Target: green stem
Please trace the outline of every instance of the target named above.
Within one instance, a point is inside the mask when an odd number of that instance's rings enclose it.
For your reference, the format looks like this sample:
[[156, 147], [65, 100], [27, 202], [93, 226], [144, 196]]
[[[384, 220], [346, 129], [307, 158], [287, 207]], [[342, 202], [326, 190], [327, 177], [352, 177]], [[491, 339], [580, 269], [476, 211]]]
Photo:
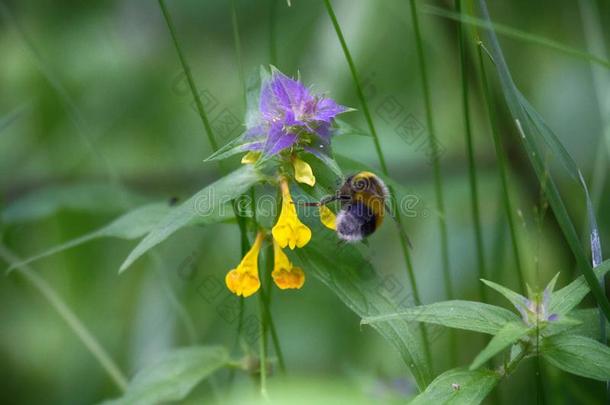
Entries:
[[267, 321], [266, 323], [267, 315], [265, 309], [266, 305], [265, 303], [263, 286], [261, 286], [258, 299], [259, 305], [260, 336], [259, 341], [260, 386], [260, 390], [263, 397], [267, 397], [266, 383], [267, 371], [267, 356], [266, 352], [267, 348]]
[[511, 375], [515, 371], [517, 367], [523, 359], [527, 356], [528, 352], [527, 347], [522, 345], [521, 350], [517, 356], [511, 360], [502, 368], [499, 371], [502, 377], [506, 377]]
[[513, 210], [509, 192], [507, 163], [506, 156], [498, 131], [496, 118], [494, 109], [491, 103], [492, 96], [489, 87], [486, 74], [483, 57], [483, 45], [479, 40], [478, 45], [478, 53], [484, 102], [488, 116], [489, 122], [491, 129], [496, 155], [502, 188], [503, 203], [508, 224], [512, 245], [514, 258], [521, 291], [526, 291], [525, 279], [521, 262], [521, 256], [516, 231], [515, 221], [513, 215]]
[[[350, 70], [358, 98], [361, 104], [363, 113], [373, 140], [374, 145], [376, 152], [383, 174], [387, 176], [389, 173], [385, 158], [380, 143], [360, 82], [356, 68], [333, 9], [330, 0], [324, 0], [325, 6], [334, 28]], [[407, 274], [412, 287], [414, 300], [416, 305], [421, 305], [421, 301], [411, 260], [409, 250], [409, 244], [404, 233], [401, 216], [399, 211], [395, 209], [397, 225], [400, 229], [399, 236], [402, 253], [406, 264]], [[424, 349], [428, 364], [431, 364], [431, 360], [429, 340], [426, 328], [421, 326], [422, 340], [424, 344]], [[392, 200], [392, 206], [397, 207], [394, 190], [390, 187], [390, 192]]]
[[[431, 101], [425, 56], [424, 55], [422, 36], [421, 36], [416, 0], [410, 0], [410, 8], [417, 52], [421, 78], [422, 88], [426, 113], [426, 120], [428, 128], [429, 144], [432, 156], [432, 160], [437, 209], [439, 213], [439, 227], [441, 243], [441, 252], [445, 292], [448, 299], [453, 299], [454, 295], [450, 269], [448, 245], [448, 238], [443, 195], [442, 176], [440, 168], [438, 145], [437, 146], [432, 114]], [[450, 340], [450, 358], [452, 366], [457, 363], [457, 342], [455, 333], [452, 329], [449, 336]]]
[[160, 7], [169, 30], [181, 64], [187, 79], [191, 91], [194, 98], [197, 109], [202, 121], [210, 144], [213, 150], [214, 151], [218, 150], [218, 145], [214, 137], [212, 129], [198, 92], [189, 66], [178, 40], [174, 24], [170, 14], [165, 4], [165, 0], [158, 0]]
[[271, 273], [273, 269], [273, 262], [274, 258], [273, 253], [273, 248], [272, 246], [268, 248], [268, 253], [266, 256], [267, 263], [265, 271], [265, 277], [261, 286], [261, 297], [264, 303], [264, 307], [266, 319], [266, 325], [270, 333], [275, 353], [277, 357], [280, 371], [284, 374], [286, 374], [286, 368], [283, 353], [280, 345], [278, 336], [271, 313], [272, 284], [271, 279]]
[[270, 62], [273, 66], [277, 64], [277, 52], [276, 29], [277, 0], [269, 0], [269, 40]]
[[231, 0], [232, 21], [233, 35], [235, 49], [238, 68], [238, 72], [240, 84], [242, 88], [243, 100], [244, 109], [247, 104], [247, 99], [245, 79], [243, 64], [241, 58], [241, 45], [238, 22], [237, 11], [235, 0]]
[[[477, 253], [478, 275], [480, 279], [486, 278], [483, 238], [482, 234], [478, 193], [476, 164], [475, 164], [470, 115], [468, 76], [468, 62], [466, 44], [466, 36], [464, 32], [464, 23], [458, 21], [458, 37], [459, 55], [461, 70], [462, 99], [465, 130], [465, 137], [467, 149], [468, 168], [471, 197], [471, 206], [474, 225], [474, 234]], [[483, 302], [487, 302], [487, 291], [485, 287], [482, 283], [478, 282], [481, 298]], [[461, 14], [461, 6], [462, 0], [455, 0], [456, 13]]]
[[[68, 325], [70, 328], [99, 363], [122, 392], [126, 391], [128, 384], [128, 380], [110, 356], [92, 334], [52, 287], [47, 282], [28, 266], [22, 265], [17, 266], [18, 273], [24, 277], [49, 303], [51, 306]], [[12, 264], [21, 262], [20, 258], [16, 257], [11, 251], [2, 244], [0, 244], [0, 255], [7, 263]]]

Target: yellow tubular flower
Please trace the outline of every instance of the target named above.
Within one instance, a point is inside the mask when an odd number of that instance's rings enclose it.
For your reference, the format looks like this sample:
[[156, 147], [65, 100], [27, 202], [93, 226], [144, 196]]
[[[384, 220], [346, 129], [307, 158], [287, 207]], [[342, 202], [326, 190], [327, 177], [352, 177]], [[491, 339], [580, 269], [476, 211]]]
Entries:
[[295, 206], [291, 197], [288, 185], [286, 179], [282, 179], [280, 183], [282, 194], [282, 206], [280, 215], [278, 221], [272, 229], [272, 235], [281, 248], [288, 246], [292, 249], [296, 247], [300, 248], [306, 245], [311, 239], [311, 230], [298, 219]]
[[315, 184], [316, 180], [311, 167], [309, 164], [302, 160], [297, 157], [293, 157], [293, 164], [295, 175], [295, 181], [306, 184], [313, 187]]
[[241, 162], [243, 164], [251, 164], [256, 163], [256, 162], [259, 158], [261, 154], [260, 152], [254, 151], [249, 151], [242, 157]]
[[238, 266], [228, 272], [225, 278], [225, 283], [230, 291], [239, 296], [247, 297], [255, 293], [260, 287], [260, 283], [258, 271], [258, 257], [264, 238], [264, 234], [259, 231], [255, 241], [251, 248], [246, 254]]
[[319, 209], [320, 215], [320, 221], [321, 221], [323, 225], [332, 230], [336, 230], [336, 217], [334, 213], [327, 207], [324, 205], [320, 205]]
[[278, 243], [274, 242], [274, 268], [272, 272], [272, 276], [275, 283], [280, 289], [299, 289], [304, 285], [305, 277], [303, 270], [298, 267], [294, 267], [286, 255], [282, 250]]

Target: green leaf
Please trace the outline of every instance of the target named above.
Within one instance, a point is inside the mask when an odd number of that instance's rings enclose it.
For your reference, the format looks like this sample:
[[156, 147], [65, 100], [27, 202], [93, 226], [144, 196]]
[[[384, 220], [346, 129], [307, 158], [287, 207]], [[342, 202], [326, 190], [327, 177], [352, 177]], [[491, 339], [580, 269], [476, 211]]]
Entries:
[[[548, 337], [570, 331], [570, 333], [575, 333], [575, 328], [579, 327], [582, 321], [564, 315], [560, 315], [558, 319], [551, 321], [540, 322], [540, 336]], [[599, 322], [599, 317], [597, 321]]]
[[335, 134], [336, 136], [351, 135], [360, 136], [371, 137], [371, 134], [365, 131], [355, 127], [340, 119], [334, 119]]
[[411, 401], [409, 405], [425, 405], [432, 404], [437, 405], [450, 404], [457, 405], [462, 404], [467, 405], [478, 404], [483, 401], [498, 382], [500, 378], [498, 374], [490, 370], [479, 370], [471, 371], [459, 368], [447, 371], [439, 376], [420, 394]]
[[482, 282], [491, 288], [495, 290], [501, 294], [513, 304], [517, 310], [521, 311], [527, 307], [527, 303], [528, 299], [525, 297], [503, 286], [488, 280], [481, 279]]
[[210, 221], [217, 221], [218, 216], [228, 215], [230, 211], [226, 209], [230, 201], [245, 192], [252, 186], [263, 179], [263, 175], [251, 165], [245, 165], [201, 190], [179, 206], [168, 213], [133, 250], [121, 266], [119, 272], [123, 272], [137, 259], [149, 250], [183, 227], [194, 221], [204, 224]]
[[[552, 294], [548, 312], [551, 314], [555, 313], [561, 315], [566, 314], [578, 305], [589, 292], [590, 288], [584, 276], [580, 276], [563, 288], [557, 291]], [[600, 278], [606, 274], [610, 269], [610, 260], [607, 260], [593, 270], [596, 278]]]
[[220, 148], [210, 156], [204, 160], [205, 162], [225, 159], [229, 157], [240, 153], [244, 153], [248, 151], [251, 146], [257, 143], [260, 143], [260, 137], [255, 139], [250, 137], [246, 139], [247, 132], [243, 133], [231, 141]]
[[[569, 312], [568, 316], [575, 321], [580, 322], [569, 330], [571, 334], [586, 336], [593, 339], [597, 339], [601, 336], [600, 331], [600, 325], [599, 310], [596, 308], [592, 308], [588, 309], [579, 309]], [[610, 323], [604, 322], [606, 329], [606, 335], [610, 334]]]
[[[485, 1], [479, 0], [479, 4], [490, 40], [490, 49], [500, 80], [502, 91], [528, 156], [565, 238], [576, 260], [578, 266], [582, 272], [606, 318], [610, 321], [610, 304], [594, 274], [585, 252], [580, 243], [580, 239], [573, 224], [557, 187], [550, 172], [547, 158], [553, 157], [559, 160], [583, 190], [583, 198], [586, 204], [589, 223], [591, 249], [595, 265], [601, 260], [601, 251], [595, 217], [586, 185], [578, 168], [565, 149], [540, 116], [531, 106], [520, 93], [512, 78], [497, 38], [493, 29]], [[543, 146], [551, 150], [542, 150]]]
[[28, 258], [18, 263], [14, 263], [8, 268], [7, 273], [18, 267], [58, 253], [98, 238], [109, 237], [113, 237], [130, 240], [138, 238], [149, 232], [172, 208], [166, 203], [154, 203], [137, 208], [121, 216], [105, 226], [92, 232], [51, 248], [43, 252]]
[[508, 322], [519, 322], [519, 317], [506, 309], [491, 305], [472, 301], [452, 300], [414, 307], [408, 308], [399, 312], [387, 313], [382, 315], [363, 317], [362, 323], [367, 324], [374, 324], [398, 319], [402, 319], [414, 322], [421, 322], [442, 325], [447, 327], [467, 330], [489, 334], [497, 334]]
[[470, 370], [474, 370], [482, 366], [486, 362], [494, 356], [517, 341], [521, 338], [529, 333], [532, 329], [527, 327], [524, 323], [519, 321], [520, 322], [509, 322], [494, 336], [488, 344], [476, 357], [470, 366]]
[[604, 381], [610, 379], [610, 348], [602, 344], [595, 340], [582, 336], [567, 334], [562, 334], [543, 339], [541, 350], [543, 357], [551, 364], [561, 369], [570, 373], [597, 380]]
[[[316, 277], [344, 302], [346, 306], [361, 317], [365, 317], [395, 311], [401, 306], [408, 306], [410, 297], [395, 277], [381, 277], [361, 254], [355, 246], [350, 244], [340, 245], [334, 233], [312, 226], [315, 235], [311, 242], [302, 249], [287, 252], [295, 264]], [[372, 325], [382, 336], [398, 350], [403, 360], [412, 373], [421, 390], [431, 381], [430, 371], [426, 361], [421, 340], [414, 332], [406, 320], [398, 319], [387, 322]]]
[[73, 184], [75, 185], [53, 186], [47, 187], [30, 193], [12, 202], [2, 213], [2, 221], [6, 223], [14, 223], [38, 220], [54, 214], [63, 209], [83, 211], [98, 213], [112, 213], [125, 210], [130, 205], [139, 205], [148, 202], [147, 198], [119, 187], [106, 184]]
[[229, 362], [229, 353], [222, 347], [211, 347], [198, 346], [176, 349], [164, 354], [159, 360], [139, 371], [129, 384], [127, 390], [123, 396], [114, 400], [104, 402], [104, 404], [111, 405], [127, 404], [131, 405], [142, 404], [156, 404], [182, 400], [203, 380]]

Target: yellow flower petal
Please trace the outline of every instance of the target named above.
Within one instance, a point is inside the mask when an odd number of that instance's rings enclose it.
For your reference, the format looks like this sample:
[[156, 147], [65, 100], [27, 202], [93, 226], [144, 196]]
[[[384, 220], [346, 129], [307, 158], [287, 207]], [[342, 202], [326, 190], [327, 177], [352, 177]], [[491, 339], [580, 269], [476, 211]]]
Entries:
[[305, 281], [305, 276], [303, 270], [298, 267], [294, 267], [286, 255], [278, 244], [274, 242], [274, 269], [272, 272], [272, 276], [275, 283], [280, 289], [300, 289], [303, 285]]
[[298, 247], [300, 248], [306, 245], [311, 239], [311, 230], [298, 219], [295, 206], [293, 203], [286, 180], [282, 180], [280, 185], [282, 190], [282, 206], [280, 215], [276, 224], [272, 229], [272, 235], [279, 245], [283, 248], [287, 246], [291, 249]]
[[264, 238], [264, 234], [259, 232], [253, 245], [236, 268], [229, 271], [225, 278], [225, 283], [230, 291], [239, 296], [247, 297], [255, 293], [260, 287], [260, 281], [258, 271], [258, 257]]
[[319, 209], [320, 215], [320, 219], [323, 225], [332, 230], [336, 230], [336, 216], [329, 208], [324, 205], [320, 205]]
[[251, 164], [256, 163], [256, 161], [260, 158], [261, 152], [255, 151], [250, 151], [244, 155], [241, 160], [242, 165], [243, 164]]
[[295, 181], [306, 184], [313, 187], [315, 184], [316, 180], [311, 167], [308, 163], [296, 157], [293, 159], [293, 163], [295, 175]]
[[255, 293], [260, 287], [260, 281], [257, 273], [253, 274], [249, 272], [240, 271], [238, 268], [232, 270], [227, 273], [225, 280], [227, 286], [230, 291], [239, 296], [247, 297]]

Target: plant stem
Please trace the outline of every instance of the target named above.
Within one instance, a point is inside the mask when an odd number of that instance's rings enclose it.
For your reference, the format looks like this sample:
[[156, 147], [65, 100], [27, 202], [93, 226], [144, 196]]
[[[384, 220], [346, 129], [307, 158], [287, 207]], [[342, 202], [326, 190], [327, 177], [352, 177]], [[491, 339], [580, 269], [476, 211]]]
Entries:
[[[389, 172], [376, 130], [361, 86], [356, 68], [333, 9], [330, 0], [324, 0], [327, 12], [334, 28], [349, 67], [359, 101], [360, 101], [365, 119], [372, 136], [375, 149], [383, 174], [388, 176]], [[408, 246], [409, 244], [406, 237], [402, 231], [403, 227], [400, 212], [395, 209], [395, 215], [398, 227], [402, 230], [399, 233], [400, 244], [407, 270], [407, 275], [411, 284], [413, 293], [414, 300], [416, 305], [421, 305], [421, 301], [411, 260]], [[420, 329], [427, 363], [431, 365], [431, 358], [429, 340], [425, 326], [421, 326]], [[390, 192], [392, 200], [392, 206], [397, 207], [394, 190], [390, 187]]]
[[[450, 269], [448, 245], [448, 238], [443, 195], [442, 176], [440, 168], [438, 145], [437, 146], [432, 114], [431, 101], [425, 56], [423, 49], [423, 43], [420, 30], [416, 0], [410, 0], [410, 8], [417, 52], [426, 114], [426, 120], [428, 128], [429, 144], [432, 156], [432, 160], [437, 209], [439, 213], [439, 228], [441, 243], [441, 252], [445, 291], [446, 295], [449, 300], [453, 299], [454, 295]], [[453, 366], [457, 363], [457, 343], [456, 336], [454, 331], [450, 331], [450, 361]]]
[[269, 0], [269, 40], [270, 62], [273, 66], [277, 64], [277, 52], [276, 29], [276, 22], [277, 4], [277, 0]]
[[274, 258], [272, 245], [268, 250], [266, 257], [267, 264], [266, 266], [265, 277], [262, 282], [260, 294], [263, 301], [266, 319], [266, 326], [270, 333], [275, 353], [277, 357], [280, 371], [284, 374], [286, 374], [286, 368], [283, 353], [280, 345], [278, 336], [271, 313], [271, 297], [272, 299], [271, 273], [273, 269]]
[[195, 101], [196, 106], [204, 126], [208, 140], [213, 150], [214, 151], [218, 150], [218, 145], [214, 137], [212, 129], [195, 84], [190, 67], [184, 55], [178, 40], [174, 24], [170, 14], [165, 4], [165, 0], [158, 0], [160, 7], [169, 30], [182, 67], [187, 78], [188, 83]]
[[[121, 391], [123, 392], [127, 389], [128, 381], [117, 365], [91, 332], [86, 327], [66, 303], [51, 286], [30, 267], [23, 265], [17, 265], [17, 272], [25, 278], [49, 303], [95, 358]], [[7, 263], [12, 264], [21, 262], [21, 259], [14, 255], [10, 250], [0, 243], [0, 255]]]
[[238, 72], [240, 84], [242, 88], [243, 100], [244, 109], [247, 104], [247, 97], [246, 90], [245, 77], [242, 60], [241, 59], [241, 45], [238, 22], [237, 11], [235, 1], [237, 0], [231, 0], [232, 22], [233, 33], [233, 37], [235, 49], [238, 68]]
[[522, 360], [526, 357], [528, 353], [527, 348], [522, 345], [521, 350], [517, 356], [508, 362], [504, 367], [500, 369], [501, 376], [504, 377], [508, 376], [514, 372], [517, 367]]
[[[474, 225], [474, 230], [475, 244], [477, 253], [478, 275], [479, 279], [486, 278], [483, 238], [482, 234], [478, 194], [477, 177], [477, 173], [474, 154], [470, 116], [469, 91], [468, 80], [468, 62], [466, 44], [466, 36], [464, 32], [464, 23], [459, 21], [457, 26], [458, 34], [459, 55], [461, 70], [461, 80], [463, 111], [465, 130], [465, 141], [466, 139], [469, 178], [471, 197], [471, 206]], [[483, 302], [487, 302], [487, 291], [483, 283], [477, 282], [479, 286], [480, 296]], [[455, 0], [456, 13], [461, 14], [461, 4], [463, 0]]]
[[515, 221], [513, 217], [513, 210], [509, 192], [506, 156], [500, 137], [497, 126], [495, 111], [491, 101], [492, 97], [489, 87], [486, 74], [483, 57], [483, 44], [479, 41], [477, 46], [484, 102], [487, 112], [497, 159], [502, 189], [503, 204], [509, 228], [517, 274], [520, 286], [522, 292], [526, 291], [525, 280], [521, 263], [521, 256], [516, 231]]
[[266, 356], [267, 339], [266, 335], [267, 331], [267, 325], [266, 320], [267, 318], [265, 308], [266, 304], [265, 303], [263, 286], [261, 285], [258, 298], [259, 308], [260, 333], [259, 344], [260, 389], [262, 397], [267, 397], [266, 383], [267, 365], [267, 354]]

